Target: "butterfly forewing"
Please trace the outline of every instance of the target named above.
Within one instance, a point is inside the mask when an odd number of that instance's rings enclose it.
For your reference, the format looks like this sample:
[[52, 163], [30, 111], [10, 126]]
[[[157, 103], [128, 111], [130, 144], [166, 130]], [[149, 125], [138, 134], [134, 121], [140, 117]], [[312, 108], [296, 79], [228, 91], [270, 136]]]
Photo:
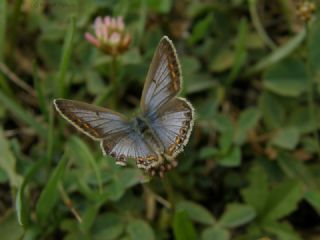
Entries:
[[104, 153], [115, 157], [117, 164], [125, 165], [127, 157], [136, 158], [138, 161], [141, 158], [156, 158], [156, 154], [151, 150], [148, 147], [140, 135], [133, 129], [130, 121], [124, 116], [116, 112], [107, 109], [84, 103], [76, 101], [61, 99], [56, 99], [54, 102], [56, 108], [60, 114], [77, 128], [92, 138], [101, 141], [101, 147]]
[[175, 96], [177, 95], [180, 90], [181, 86], [181, 73], [179, 61], [174, 47], [171, 41], [168, 37], [163, 37], [160, 42], [154, 55], [148, 72], [141, 99], [141, 108], [143, 112], [147, 112], [152, 113], [156, 111], [163, 105]]
[[120, 132], [126, 132], [130, 130], [130, 126], [129, 122], [126, 117], [120, 114], [110, 110], [92, 105], [84, 103], [77, 101], [62, 99], [56, 99], [54, 102], [56, 108], [61, 115], [67, 120], [80, 130], [92, 138], [96, 140], [100, 140], [113, 134], [117, 134]]

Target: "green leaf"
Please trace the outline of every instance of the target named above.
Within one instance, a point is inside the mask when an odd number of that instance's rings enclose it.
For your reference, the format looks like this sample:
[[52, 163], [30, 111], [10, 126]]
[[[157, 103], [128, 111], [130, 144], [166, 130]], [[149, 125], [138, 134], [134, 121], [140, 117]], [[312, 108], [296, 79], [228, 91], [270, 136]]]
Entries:
[[128, 233], [132, 240], [136, 240], [147, 239], [154, 240], [155, 238], [155, 236], [153, 230], [150, 226], [149, 224], [142, 220], [136, 219], [130, 221], [127, 228]]
[[89, 205], [84, 214], [83, 213], [82, 221], [80, 224], [80, 226], [81, 230], [85, 233], [89, 233], [91, 228], [98, 213], [100, 208], [101, 204], [97, 203], [99, 204], [95, 204]]
[[58, 189], [58, 185], [61, 180], [68, 161], [67, 157], [64, 155], [59, 162], [48, 181], [45, 187], [42, 191], [36, 206], [36, 210], [38, 218], [39, 218], [40, 222], [45, 222], [51, 213], [58, 199], [59, 194]]
[[99, 74], [97, 72], [93, 71], [86, 71], [85, 74], [85, 76], [87, 84], [88, 92], [94, 95], [96, 95], [100, 94], [105, 90], [106, 86], [103, 81], [103, 80]]
[[293, 97], [297, 97], [307, 90], [308, 84], [308, 78], [306, 70], [304, 64], [300, 60], [292, 59], [287, 59], [277, 64], [270, 67], [265, 73], [263, 82], [265, 87], [269, 90], [279, 95]]
[[319, 215], [320, 213], [320, 194], [319, 190], [309, 190], [304, 193], [304, 198], [318, 213]]
[[233, 204], [228, 204], [226, 209], [222, 216], [219, 220], [219, 224], [222, 226], [229, 228], [233, 228], [238, 227], [247, 223], [254, 219], [256, 215], [256, 213], [253, 207], [249, 205], [242, 204], [236, 203], [231, 203]]
[[176, 211], [173, 218], [173, 229], [174, 235], [176, 240], [196, 240], [197, 238], [196, 232], [194, 227], [191, 221], [188, 216], [188, 214], [184, 211]]
[[0, 160], [0, 169], [2, 169], [7, 175], [9, 179], [11, 187], [15, 187], [16, 188], [20, 185], [22, 181], [22, 177], [16, 172], [16, 159], [12, 152], [11, 152], [9, 144], [7, 140], [4, 135], [3, 131], [0, 127], [0, 153], [1, 151]]
[[212, 120], [215, 128], [217, 128], [218, 131], [223, 132], [232, 132], [233, 130], [233, 125], [229, 117], [225, 115], [218, 113], [219, 114], [215, 114]]
[[47, 135], [44, 126], [37, 121], [34, 117], [34, 116], [29, 113], [21, 106], [9, 97], [6, 95], [0, 90], [0, 103], [7, 109], [15, 115], [20, 121], [25, 123], [35, 130], [39, 136], [43, 137], [41, 138], [46, 138]]
[[220, 137], [219, 140], [219, 147], [220, 153], [224, 155], [228, 155], [230, 153], [232, 146], [233, 135], [233, 131], [226, 131], [222, 132]]
[[234, 62], [234, 57], [235, 57], [232, 50], [228, 48], [222, 48], [212, 60], [209, 66], [211, 72], [222, 72], [228, 69], [233, 66]]
[[292, 179], [298, 180], [302, 183], [309, 187], [316, 187], [317, 183], [315, 182], [311, 173], [305, 164], [300, 160], [291, 155], [292, 154], [280, 152], [278, 155], [277, 161], [280, 167], [287, 176]]
[[239, 24], [238, 29], [238, 34], [234, 44], [236, 44], [234, 54], [234, 63], [228, 77], [228, 84], [231, 84], [237, 77], [241, 69], [245, 63], [247, 57], [246, 46], [248, 30], [248, 26], [247, 22], [245, 18], [242, 18]]
[[63, 48], [60, 63], [58, 76], [57, 80], [58, 88], [57, 96], [62, 97], [64, 97], [67, 86], [65, 82], [65, 77], [69, 64], [73, 46], [74, 46], [73, 41], [73, 39], [75, 31], [76, 26], [75, 25], [75, 19], [73, 16], [70, 21], [69, 27], [65, 36]]
[[268, 232], [275, 235], [277, 238], [275, 239], [288, 240], [302, 240], [302, 239], [295, 231], [292, 226], [288, 223], [270, 222], [266, 223], [265, 222], [262, 226], [263, 229]]
[[201, 239], [204, 240], [229, 240], [230, 238], [230, 234], [228, 230], [221, 228], [217, 226], [215, 227], [211, 227], [206, 229], [202, 232]]
[[93, 156], [90, 150], [87, 146], [80, 138], [74, 136], [72, 137], [71, 137], [67, 144], [68, 149], [70, 150], [69, 153], [74, 157], [77, 159], [81, 159], [83, 163], [89, 163], [94, 171], [99, 186], [99, 190], [101, 194], [103, 191], [101, 176], [96, 160]]
[[124, 231], [126, 224], [121, 218], [120, 216], [114, 213], [110, 212], [106, 213], [97, 215], [96, 220], [95, 218], [95, 223], [91, 231], [93, 236], [93, 240], [115, 240], [120, 239], [120, 235], [122, 235]]
[[198, 41], [204, 38], [208, 33], [209, 28], [212, 26], [213, 16], [211, 13], [204, 18], [197, 22], [194, 27], [191, 35], [189, 39], [188, 38], [188, 42], [192, 45]]
[[259, 101], [259, 107], [262, 113], [264, 123], [266, 124], [268, 128], [272, 129], [277, 128], [281, 128], [281, 127], [285, 121], [285, 108], [282, 103], [278, 97], [270, 93], [264, 93], [260, 96]]
[[300, 135], [298, 130], [294, 127], [289, 127], [281, 129], [272, 139], [271, 142], [274, 145], [285, 149], [292, 150], [296, 147], [299, 141], [299, 139]]
[[257, 165], [253, 167], [252, 167], [249, 172], [248, 174], [249, 186], [242, 190], [241, 193], [245, 202], [246, 203], [254, 207], [255, 210], [258, 216], [261, 213], [265, 207], [267, 201], [268, 193], [268, 179], [266, 174], [264, 170], [258, 165]]
[[218, 150], [217, 148], [206, 146], [208, 147], [205, 147], [201, 148], [199, 156], [202, 159], [204, 159], [212, 157], [217, 155], [218, 154]]
[[142, 171], [138, 169], [134, 168], [130, 168], [132, 169], [120, 169], [119, 173], [119, 177], [118, 175], [117, 178], [124, 189], [127, 189], [137, 184], [141, 183], [141, 178], [142, 180], [144, 176]]
[[161, 1], [153, 0], [147, 0], [148, 7], [157, 12], [162, 13], [168, 13], [170, 10], [172, 6], [172, 0], [165, 0]]
[[271, 54], [261, 60], [250, 69], [248, 71], [246, 74], [249, 75], [256, 73], [263, 70], [268, 67], [278, 62], [291, 54], [294, 50], [298, 48], [303, 41], [306, 35], [306, 33], [305, 29], [302, 29], [299, 33], [283, 45], [274, 50]]
[[247, 136], [248, 131], [249, 131], [255, 127], [261, 116], [259, 109], [252, 107], [245, 110], [241, 113], [238, 121], [237, 126], [234, 137], [234, 142], [237, 144], [243, 144]]
[[301, 184], [299, 182], [292, 180], [287, 180], [282, 182], [275, 188], [270, 192], [265, 209], [264, 210], [261, 217], [264, 221], [276, 220], [285, 217], [296, 209], [300, 200], [302, 199], [303, 195]]
[[218, 159], [219, 166], [220, 165], [226, 167], [236, 167], [240, 165], [241, 163], [241, 148], [237, 146], [234, 146], [227, 154]]
[[304, 106], [300, 106], [296, 105], [290, 114], [290, 118], [289, 118], [287, 123], [289, 126], [293, 126], [297, 128], [301, 134], [305, 133], [309, 133], [313, 131], [318, 128], [319, 124], [320, 123], [316, 120], [320, 117], [319, 116], [317, 112], [316, 114], [317, 116], [313, 116], [316, 115], [311, 113], [309, 108], [307, 108]]
[[196, 203], [189, 201], [181, 201], [183, 202], [179, 202], [177, 206], [177, 211], [184, 211], [187, 213], [188, 213], [189, 218], [194, 221], [205, 224], [212, 225], [215, 223], [215, 219], [211, 213], [206, 209], [202, 206]]
[[16, 220], [16, 219], [13, 212], [12, 211], [8, 211], [7, 214], [1, 217], [0, 222], [1, 227], [0, 228], [0, 233], [1, 239], [6, 240], [13, 240], [22, 239], [24, 235], [23, 227], [22, 229], [21, 227]]

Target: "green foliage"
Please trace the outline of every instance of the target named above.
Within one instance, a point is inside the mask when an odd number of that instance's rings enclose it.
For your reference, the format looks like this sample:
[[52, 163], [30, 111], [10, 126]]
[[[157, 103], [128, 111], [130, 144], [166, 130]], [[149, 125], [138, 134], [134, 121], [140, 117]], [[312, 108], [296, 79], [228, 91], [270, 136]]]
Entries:
[[[227, 240], [268, 239], [291, 240], [316, 239], [320, 208], [320, 151], [319, 134], [320, 18], [318, 6], [310, 21], [304, 24], [296, 18], [294, 0], [273, 1], [272, 6], [266, 1], [249, 0], [218, 1], [96, 0], [71, 1], [8, 0], [0, 2], [0, 150], [0, 239], [22, 239], [109, 240], [178, 239]], [[159, 40], [164, 35], [168, 35], [176, 47], [181, 64], [183, 83], [181, 94], [193, 103], [196, 114], [195, 127], [184, 152], [177, 156], [178, 166], [163, 177], [148, 177], [136, 167], [135, 159], [128, 159], [128, 167], [117, 166], [113, 158], [102, 154], [99, 144], [75, 129], [54, 110], [52, 100], [59, 97], [92, 103], [118, 111], [130, 117], [139, 111], [139, 100], [150, 62]], [[131, 39], [128, 51], [115, 57], [107, 55], [85, 40], [84, 32], [94, 32], [92, 27], [95, 17], [100, 16], [122, 16]]]
[[52, 212], [55, 205], [58, 199], [58, 187], [61, 180], [66, 167], [67, 161], [68, 160], [64, 155], [60, 161], [58, 165], [54, 170], [46, 185], [46, 186], [41, 193], [39, 199], [37, 203], [36, 210], [39, 221], [42, 222], [46, 221], [49, 216]]
[[175, 239], [180, 240], [184, 240], [182, 239], [189, 240], [193, 240], [197, 239], [196, 233], [193, 225], [188, 215], [185, 211], [177, 211], [174, 216], [173, 219], [173, 227]]

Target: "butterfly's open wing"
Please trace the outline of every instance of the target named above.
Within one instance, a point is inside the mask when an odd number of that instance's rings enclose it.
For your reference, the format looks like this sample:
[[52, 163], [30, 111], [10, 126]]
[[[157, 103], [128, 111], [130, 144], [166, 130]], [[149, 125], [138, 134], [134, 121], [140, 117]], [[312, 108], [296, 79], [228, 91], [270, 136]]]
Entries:
[[135, 158], [138, 163], [138, 167], [143, 168], [145, 167], [141, 164], [146, 162], [146, 160], [153, 160], [158, 156], [151, 150], [138, 133], [136, 133], [132, 127], [131, 122], [122, 114], [107, 109], [84, 103], [72, 100], [58, 99], [53, 101], [58, 112], [75, 127], [95, 140], [101, 141], [101, 147], [104, 153], [115, 157], [118, 165], [125, 165], [127, 157]]
[[148, 112], [151, 114], [155, 112], [162, 106], [170, 100], [177, 95], [180, 90], [181, 86], [181, 73], [179, 61], [174, 47], [170, 39], [166, 36], [161, 39], [156, 51], [154, 55], [149, 69], [144, 87], [142, 94], [140, 105], [143, 112]]
[[175, 157], [178, 153], [182, 151], [183, 147], [188, 141], [193, 125], [194, 113], [192, 106], [188, 101], [176, 97], [180, 90], [182, 81], [180, 65], [175, 49], [171, 41], [167, 37], [163, 37], [160, 42], [156, 51], [149, 69], [146, 81], [141, 98], [141, 106], [144, 116], [148, 119], [153, 130], [158, 137], [164, 147], [166, 156]]
[[161, 141], [164, 147], [166, 155], [173, 158], [179, 153], [181, 152], [188, 141], [192, 130], [194, 118], [194, 111], [192, 106], [187, 100], [180, 98], [174, 98], [169, 102], [164, 105], [156, 112], [150, 116], [149, 120], [153, 130], [157, 135]]

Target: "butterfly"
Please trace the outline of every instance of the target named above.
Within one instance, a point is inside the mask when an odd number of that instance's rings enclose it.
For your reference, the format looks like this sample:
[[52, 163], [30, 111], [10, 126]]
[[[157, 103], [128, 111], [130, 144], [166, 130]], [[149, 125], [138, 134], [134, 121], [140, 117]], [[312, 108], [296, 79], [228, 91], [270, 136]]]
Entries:
[[73, 100], [61, 99], [55, 99], [54, 104], [55, 108], [64, 118], [81, 131], [93, 139], [99, 141], [104, 155], [109, 155], [115, 158], [116, 164], [126, 166], [128, 157], [136, 160], [137, 167], [143, 169], [147, 174], [152, 175], [158, 174], [162, 177], [164, 173], [177, 165], [176, 156], [181, 152], [188, 141], [193, 127], [194, 119], [194, 109], [190, 102], [177, 96], [181, 89], [182, 80], [180, 63], [174, 46], [171, 40], [165, 35], [160, 41], [154, 55], [148, 71], [140, 102], [140, 107], [141, 113], [131, 119], [122, 114], [108, 109]]

